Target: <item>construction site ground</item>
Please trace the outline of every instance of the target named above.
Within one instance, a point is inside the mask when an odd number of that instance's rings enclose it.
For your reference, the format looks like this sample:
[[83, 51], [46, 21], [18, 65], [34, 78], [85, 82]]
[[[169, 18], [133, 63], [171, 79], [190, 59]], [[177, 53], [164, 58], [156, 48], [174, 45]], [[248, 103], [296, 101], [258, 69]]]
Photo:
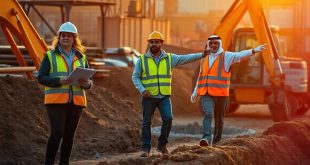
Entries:
[[[273, 123], [267, 105], [244, 105], [235, 113], [225, 117], [224, 127], [234, 129], [227, 132], [233, 136], [224, 136], [220, 143], [207, 147], [199, 147], [196, 143], [200, 140], [197, 132], [201, 131], [202, 117], [197, 104], [191, 104], [189, 99], [192, 91], [192, 72], [187, 69], [175, 69], [173, 77], [173, 92], [172, 100], [174, 117], [172, 133], [167, 147], [172, 153], [164, 157], [155, 151], [157, 136], [155, 132], [152, 139], [153, 149], [149, 158], [139, 158], [141, 115], [140, 95], [134, 87], [131, 80], [132, 68], [111, 68], [110, 77], [95, 79], [95, 86], [87, 92], [88, 102], [88, 108], [84, 110], [76, 135], [71, 158], [72, 164], [79, 165], [98, 164], [102, 165], [109, 164], [126, 164], [130, 165], [139, 164], [268, 164], [310, 164], [310, 114], [285, 122]], [[0, 133], [0, 164], [43, 164], [46, 144], [49, 133], [49, 125], [43, 101], [43, 87], [36, 82], [19, 77], [6, 76], [0, 78]], [[160, 119], [157, 111], [153, 123], [154, 128], [160, 126]], [[181, 136], [177, 133], [186, 130], [189, 131]], [[238, 130], [243, 130], [249, 134], [241, 134]]]

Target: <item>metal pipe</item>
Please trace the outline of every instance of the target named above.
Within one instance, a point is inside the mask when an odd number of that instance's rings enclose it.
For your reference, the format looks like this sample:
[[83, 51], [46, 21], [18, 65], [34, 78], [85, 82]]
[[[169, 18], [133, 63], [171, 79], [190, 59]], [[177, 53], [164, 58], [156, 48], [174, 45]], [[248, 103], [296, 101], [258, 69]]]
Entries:
[[36, 67], [8, 67], [6, 68], [0, 68], [0, 72], [1, 74], [10, 73], [23, 73], [27, 72], [25, 73], [29, 72], [27, 73], [31, 72], [30, 73], [34, 71], [36, 71]]

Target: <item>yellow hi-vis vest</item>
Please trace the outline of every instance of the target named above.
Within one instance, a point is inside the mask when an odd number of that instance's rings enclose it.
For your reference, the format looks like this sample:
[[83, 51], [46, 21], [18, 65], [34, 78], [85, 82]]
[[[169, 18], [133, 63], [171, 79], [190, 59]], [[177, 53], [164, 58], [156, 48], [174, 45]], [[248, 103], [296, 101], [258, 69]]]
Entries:
[[[83, 57], [78, 59], [76, 55], [74, 55], [72, 66], [69, 66], [63, 56], [59, 54], [56, 54], [56, 52], [50, 49], [47, 53], [48, 58], [50, 62], [50, 71], [49, 76], [55, 77], [59, 77], [60, 78], [69, 75], [69, 71], [68, 67], [72, 67], [72, 71], [73, 70], [78, 67], [85, 67], [86, 61], [86, 56], [82, 54]], [[45, 86], [45, 98], [44, 103], [47, 104], [64, 104], [69, 102], [69, 97], [70, 85], [62, 85], [59, 87], [49, 87]], [[73, 85], [71, 86], [72, 90], [72, 98], [74, 105], [82, 106], [86, 107], [87, 105], [86, 97], [85, 92], [80, 86]]]
[[201, 59], [200, 67], [200, 72], [198, 78], [198, 95], [204, 95], [208, 93], [209, 95], [214, 96], [229, 96], [229, 91], [231, 72], [227, 72], [225, 71], [224, 62], [225, 53], [224, 52], [222, 53], [216, 57], [216, 59], [210, 69], [209, 66], [209, 60], [208, 56], [205, 58]]
[[172, 73], [172, 67], [171, 54], [167, 52], [167, 57], [161, 59], [157, 67], [156, 63], [152, 57], [148, 57], [144, 55], [141, 55], [141, 62], [142, 70], [141, 81], [145, 89], [149, 91], [152, 96], [155, 96], [159, 94], [164, 95], [171, 95], [171, 91]]

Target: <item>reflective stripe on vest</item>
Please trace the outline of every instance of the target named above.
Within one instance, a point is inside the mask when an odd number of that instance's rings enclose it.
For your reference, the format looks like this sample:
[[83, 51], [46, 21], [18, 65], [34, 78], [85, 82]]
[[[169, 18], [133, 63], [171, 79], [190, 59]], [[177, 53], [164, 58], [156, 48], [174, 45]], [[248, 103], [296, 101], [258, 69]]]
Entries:
[[141, 81], [145, 89], [149, 91], [151, 95], [155, 96], [159, 94], [164, 95], [171, 95], [171, 91], [172, 73], [172, 67], [171, 54], [167, 52], [167, 57], [160, 60], [158, 67], [152, 57], [146, 57], [145, 55], [141, 55], [141, 59], [142, 73]]
[[[75, 56], [73, 61], [72, 66], [68, 66], [68, 65], [63, 56], [58, 54], [55, 54], [54, 51], [50, 50], [50, 51], [46, 52], [50, 62], [50, 71], [49, 76], [52, 77], [57, 77], [62, 78], [60, 77], [68, 76], [68, 67], [72, 67], [74, 69], [73, 70], [78, 67], [85, 67], [86, 62], [86, 58], [84, 54], [83, 57], [79, 59]], [[68, 85], [62, 85], [59, 87], [49, 87], [45, 86], [45, 98], [44, 103], [47, 104], [60, 104], [67, 103], [69, 102], [69, 98], [70, 86]], [[86, 107], [87, 105], [85, 92], [81, 87], [73, 85], [72, 87], [71, 85], [72, 92], [73, 102], [75, 105], [84, 106]]]
[[204, 57], [201, 61], [200, 66], [200, 72], [198, 78], [198, 94], [200, 95], [204, 95], [208, 93], [209, 95], [214, 96], [229, 96], [230, 78], [231, 74], [230, 71], [228, 72], [225, 71], [224, 62], [224, 52], [216, 57], [216, 59], [212, 65], [210, 69], [209, 66], [209, 59]]

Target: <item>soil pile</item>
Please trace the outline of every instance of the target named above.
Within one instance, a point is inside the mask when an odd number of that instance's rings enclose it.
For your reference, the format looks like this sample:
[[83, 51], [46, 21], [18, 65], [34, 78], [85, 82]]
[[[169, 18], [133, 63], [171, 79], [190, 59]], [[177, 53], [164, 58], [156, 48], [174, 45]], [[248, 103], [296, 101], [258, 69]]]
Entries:
[[[43, 103], [43, 88], [39, 86], [37, 82], [27, 80], [23, 78], [4, 77], [0, 79], [0, 114], [1, 118], [0, 123], [0, 164], [42, 164], [43, 162], [46, 144], [49, 133], [49, 125], [46, 112]], [[76, 136], [72, 157], [73, 160], [89, 159], [93, 159], [107, 153], [118, 152], [128, 152], [137, 150], [140, 142], [140, 119], [139, 115], [133, 107], [132, 102], [122, 99], [109, 90], [99, 86], [96, 86], [87, 92], [88, 100], [88, 107], [83, 113]]]
[[[88, 103], [88, 107], [83, 113], [77, 132], [72, 157], [73, 160], [91, 159], [99, 158], [101, 155], [110, 154], [114, 152], [130, 152], [138, 150], [140, 139], [140, 126], [141, 120], [140, 95], [135, 88], [131, 80], [132, 68], [111, 68], [110, 77], [96, 80], [95, 85], [92, 89], [87, 91]], [[0, 123], [0, 164], [14, 163], [34, 164], [43, 162], [46, 144], [49, 133], [49, 123], [43, 102], [44, 95], [42, 86], [39, 86], [37, 82], [15, 77], [4, 77], [0, 79], [0, 114], [1, 118]], [[173, 96], [172, 98], [174, 113], [182, 115], [188, 113], [193, 114], [197, 109], [194, 104], [189, 103], [191, 91], [191, 72], [180, 69], [174, 69]]]
[[310, 121], [304, 119], [302, 120], [292, 121], [288, 122], [278, 123], [266, 130], [262, 136], [253, 137], [247, 136], [243, 136], [224, 140], [218, 144], [211, 147], [189, 146], [182, 146], [172, 151], [169, 157], [158, 158], [154, 160], [154, 164], [178, 164], [182, 163], [197, 164], [245, 164], [299, 164], [310, 164], [310, 153], [309, 149], [310, 143]]
[[232, 165], [239, 164], [243, 165], [254, 164], [271, 164], [269, 165], [287, 164], [306, 165], [310, 163], [309, 144], [310, 146], [310, 123], [309, 119], [298, 119], [300, 120], [278, 123], [267, 129], [261, 136], [241, 136], [234, 138], [226, 139], [215, 145], [207, 147], [201, 147], [197, 145], [181, 145], [175, 149], [169, 155], [163, 156], [156, 153], [147, 158], [140, 158], [138, 155], [129, 157], [122, 157], [122, 159], [113, 160], [109, 159], [100, 160], [96, 162], [76, 163], [76, 165], [93, 164], [122, 164], [126, 165], [145, 164], [151, 164], [155, 165], [160, 164], [184, 164], [198, 165], [205, 164], [228, 165]]

